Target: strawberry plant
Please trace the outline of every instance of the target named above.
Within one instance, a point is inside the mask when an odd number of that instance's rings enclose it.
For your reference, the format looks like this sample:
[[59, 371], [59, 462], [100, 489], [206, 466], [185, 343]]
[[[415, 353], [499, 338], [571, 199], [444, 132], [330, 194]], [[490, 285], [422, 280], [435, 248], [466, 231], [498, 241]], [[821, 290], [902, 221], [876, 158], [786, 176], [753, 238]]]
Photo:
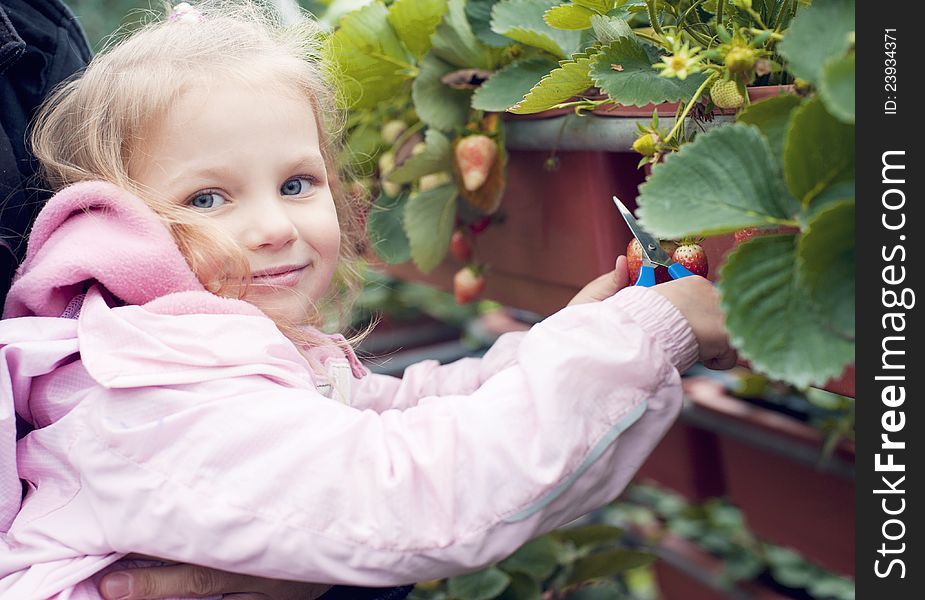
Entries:
[[[332, 3], [330, 10], [360, 6], [336, 18], [327, 49], [340, 74], [345, 105], [349, 109], [347, 162], [378, 191], [366, 224], [373, 250], [388, 263], [411, 261], [424, 273], [437, 267], [448, 254], [454, 231], [469, 230], [473, 244], [465, 261], [487, 266], [492, 257], [479, 256], [476, 237], [485, 227], [498, 223], [505, 183], [504, 111], [525, 114], [568, 106], [580, 114], [614, 105], [644, 105], [678, 101], [677, 115], [662, 129], [655, 114], [650, 124], [639, 122], [639, 136], [632, 146], [653, 169], [638, 198], [642, 225], [664, 239], [696, 238], [741, 231], [743, 240], [719, 271], [729, 330], [741, 354], [769, 375], [801, 386], [822, 384], [853, 360], [853, 282], [854, 0], [600, 0], [361, 0]], [[794, 83], [800, 92], [751, 103], [745, 86]], [[706, 118], [714, 110], [736, 111], [736, 123], [697, 133], [688, 123]]]
[[777, 47], [784, 68], [805, 81], [805, 96], [780, 96], [746, 106], [738, 113], [735, 125], [709, 130], [665, 157], [640, 188], [638, 216], [645, 228], [665, 238], [737, 232], [738, 245], [720, 271], [720, 286], [730, 334], [740, 353], [768, 375], [802, 386], [819, 385], [841, 373], [854, 357], [854, 3], [849, 0], [819, 0], [799, 12]]

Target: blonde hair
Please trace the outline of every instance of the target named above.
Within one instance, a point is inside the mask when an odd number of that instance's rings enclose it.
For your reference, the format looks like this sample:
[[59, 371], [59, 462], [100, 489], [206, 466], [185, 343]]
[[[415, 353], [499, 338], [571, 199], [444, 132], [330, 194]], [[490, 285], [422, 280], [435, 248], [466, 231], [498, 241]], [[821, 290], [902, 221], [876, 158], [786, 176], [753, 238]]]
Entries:
[[[268, 312], [286, 336], [301, 344], [322, 344], [331, 342], [300, 327], [334, 321], [342, 327], [360, 288], [359, 251], [363, 239], [359, 217], [362, 198], [346, 193], [336, 162], [340, 151], [343, 117], [337, 106], [331, 75], [321, 52], [322, 29], [308, 16], [293, 24], [284, 24], [270, 8], [248, 0], [207, 0], [194, 4], [200, 18], [194, 23], [154, 18], [95, 57], [79, 77], [58, 87], [41, 106], [31, 133], [32, 148], [41, 165], [41, 174], [54, 191], [84, 180], [105, 180], [139, 195], [165, 221], [192, 270], [198, 274], [208, 267], [221, 269], [222, 283], [213, 293], [243, 297], [250, 276], [244, 251], [210, 225], [207, 217], [177, 205], [130, 179], [129, 167], [136, 144], [189, 86], [202, 85], [219, 77], [239, 79], [243, 86], [275, 76], [283, 86], [304, 96], [314, 110], [324, 159], [341, 229], [340, 263], [322, 308], [313, 306], [302, 323], [291, 323]], [[369, 328], [348, 340], [353, 344], [367, 335]]]

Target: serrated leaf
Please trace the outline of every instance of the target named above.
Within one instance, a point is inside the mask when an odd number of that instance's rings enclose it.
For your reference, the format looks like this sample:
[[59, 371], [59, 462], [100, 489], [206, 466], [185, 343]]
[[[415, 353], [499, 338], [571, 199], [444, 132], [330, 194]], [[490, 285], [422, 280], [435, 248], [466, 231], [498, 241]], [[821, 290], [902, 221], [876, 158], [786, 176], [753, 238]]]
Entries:
[[585, 526], [564, 528], [554, 531], [551, 535], [561, 542], [570, 542], [579, 547], [589, 546], [591, 547], [607, 543], [613, 543], [623, 538], [624, 532], [621, 528], [608, 525], [598, 524]]
[[853, 199], [830, 205], [820, 211], [810, 223], [808, 232], [801, 237], [798, 248], [800, 274], [816, 307], [820, 319], [832, 325], [837, 331], [850, 338], [855, 334], [855, 247], [854, 239], [855, 229], [855, 204]]
[[748, 359], [756, 369], [775, 379], [780, 379], [801, 387], [820, 384], [841, 373], [854, 356], [854, 344], [831, 331], [819, 318], [808, 290], [797, 269], [797, 236], [784, 234], [755, 237], [734, 248], [720, 272], [720, 287], [727, 328], [733, 343], [742, 357]]
[[681, 150], [668, 156], [664, 163], [655, 165], [649, 178], [640, 188], [637, 214], [646, 230], [664, 239], [676, 239], [687, 236], [726, 233], [750, 226], [765, 226], [792, 219], [800, 209], [799, 204], [788, 194], [779, 171], [778, 161], [773, 157], [767, 140], [755, 126], [736, 124], [710, 130], [697, 136], [693, 142], [682, 145]]
[[425, 148], [423, 152], [411, 155], [398, 167], [388, 175], [387, 179], [394, 183], [409, 183], [425, 175], [438, 172], [451, 170], [453, 165], [451, 148], [451, 144], [448, 138], [437, 130], [429, 129], [425, 134]]
[[812, 83], [818, 83], [824, 65], [828, 60], [843, 56], [852, 45], [850, 34], [855, 31], [855, 0], [815, 0], [812, 5], [801, 9], [793, 20], [783, 40], [778, 44], [777, 49], [787, 61], [787, 70], [795, 75]]
[[817, 194], [835, 182], [854, 178], [855, 148], [855, 127], [839, 121], [827, 112], [820, 98], [813, 98], [795, 110], [786, 135], [783, 156], [784, 175], [791, 194], [805, 206], [809, 205]]
[[591, 18], [598, 13], [594, 11], [577, 4], [560, 4], [549, 9], [544, 15], [545, 22], [552, 27], [567, 30], [582, 30], [591, 27]]
[[580, 32], [556, 29], [547, 24], [543, 17], [547, 10], [559, 4], [559, 0], [502, 0], [493, 7], [491, 24], [492, 30], [523, 44], [543, 49], [560, 58], [569, 57], [579, 49], [581, 36]]
[[615, 0], [573, 0], [574, 4], [581, 6], [601, 14], [605, 13], [613, 8], [616, 3]]
[[430, 49], [431, 45], [430, 39], [447, 10], [447, 0], [396, 0], [389, 8], [388, 17], [389, 21], [404, 44], [416, 57], [421, 58]]
[[522, 100], [508, 109], [511, 113], [522, 114], [527, 114], [539, 112], [546, 110], [567, 99], [584, 91], [593, 84], [588, 73], [591, 58], [586, 56], [577, 56], [575, 60], [559, 62], [560, 66], [541, 79], [526, 95]]
[[636, 35], [625, 19], [619, 17], [602, 15], [594, 15], [591, 19], [591, 24], [596, 36], [597, 40], [604, 45], [608, 45], [612, 42], [624, 37], [633, 37]]
[[448, 588], [451, 595], [460, 600], [490, 600], [500, 594], [510, 584], [510, 577], [499, 569], [492, 567], [483, 571], [450, 578], [448, 582]]
[[855, 53], [850, 53], [846, 56], [828, 61], [823, 68], [819, 85], [819, 92], [829, 112], [843, 122], [853, 124], [855, 120]]
[[541, 600], [542, 596], [542, 590], [539, 583], [529, 576], [522, 573], [509, 573], [511, 579], [510, 584], [498, 598], [498, 600]]
[[442, 60], [458, 67], [492, 70], [496, 63], [494, 51], [480, 42], [473, 32], [465, 13], [465, 0], [448, 0], [448, 9], [433, 35], [431, 39], [433, 48], [432, 52]]
[[467, 16], [474, 34], [486, 45], [499, 48], [505, 47], [513, 44], [514, 41], [491, 30], [491, 10], [498, 0], [467, 0], [465, 10]]
[[558, 546], [549, 536], [543, 536], [528, 542], [508, 558], [497, 565], [506, 571], [524, 573], [537, 580], [544, 580], [556, 569], [558, 562]]
[[[659, 62], [660, 56], [656, 48], [633, 37], [623, 37], [612, 42], [594, 57], [590, 66], [590, 74], [594, 84], [619, 104], [641, 106], [666, 102], [685, 101], [690, 99], [707, 77], [704, 73], [691, 74], [683, 80], [663, 77], [651, 66]], [[620, 69], [615, 69], [613, 65], [619, 65]]]
[[757, 126], [768, 140], [773, 155], [782, 159], [785, 136], [793, 110], [801, 104], [801, 99], [794, 95], [782, 95], [753, 103], [746, 107], [737, 115], [736, 120], [741, 123]]
[[398, 264], [406, 262], [411, 259], [411, 252], [408, 238], [404, 228], [404, 209], [409, 197], [404, 193], [395, 198], [382, 195], [372, 204], [367, 220], [367, 236], [371, 249], [384, 261], [391, 264]]
[[411, 256], [418, 268], [423, 272], [428, 272], [440, 264], [447, 252], [455, 221], [457, 189], [454, 185], [446, 185], [412, 195], [405, 206], [404, 215], [404, 228], [409, 239]]
[[451, 131], [455, 128], [464, 126], [468, 117], [472, 91], [452, 89], [440, 80], [446, 74], [456, 70], [455, 66], [445, 62], [432, 53], [428, 53], [420, 64], [420, 71], [412, 86], [412, 96], [416, 112], [422, 121], [429, 126], [444, 131]]
[[542, 58], [532, 58], [513, 63], [498, 71], [475, 91], [472, 100], [472, 107], [478, 110], [497, 112], [503, 112], [518, 102], [546, 75], [556, 67], [556, 63], [550, 59]]
[[567, 580], [567, 585], [578, 583], [594, 579], [616, 576], [630, 569], [648, 565], [656, 560], [656, 556], [648, 552], [623, 549], [617, 549], [608, 551], [591, 554], [579, 559], [574, 563], [572, 571]]
[[408, 78], [403, 72], [404, 66], [411, 60], [388, 21], [388, 10], [379, 2], [375, 2], [345, 16], [341, 21], [340, 27], [331, 37], [326, 47], [329, 57], [337, 67], [340, 83], [347, 108], [372, 108], [384, 100], [393, 98], [401, 90]]

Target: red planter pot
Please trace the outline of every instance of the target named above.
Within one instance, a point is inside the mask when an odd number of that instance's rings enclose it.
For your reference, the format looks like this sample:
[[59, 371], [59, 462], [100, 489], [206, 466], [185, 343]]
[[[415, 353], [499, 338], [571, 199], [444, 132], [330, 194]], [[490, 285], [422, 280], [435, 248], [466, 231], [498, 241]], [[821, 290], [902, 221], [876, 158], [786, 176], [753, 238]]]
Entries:
[[669, 534], [662, 538], [657, 549], [660, 559], [654, 565], [660, 600], [717, 600], [727, 598], [733, 599], [768, 600], [785, 600], [789, 597], [756, 581], [738, 582], [733, 586], [726, 588], [719, 583], [723, 569], [722, 561], [688, 540]]
[[817, 430], [790, 417], [751, 405], [726, 393], [721, 383], [709, 378], [685, 379], [685, 390], [695, 407], [694, 421], [717, 433], [719, 460], [724, 477], [727, 497], [744, 511], [749, 528], [760, 537], [781, 545], [792, 547], [812, 561], [838, 573], [853, 575], [855, 570], [855, 518], [854, 445], [849, 443], [841, 443], [827, 463], [821, 457], [823, 438]]
[[725, 495], [725, 479], [720, 458], [720, 441], [715, 433], [688, 424], [680, 418], [669, 430], [637, 472], [635, 480], [639, 482], [652, 481], [683, 496], [691, 503], [702, 503], [708, 499]]

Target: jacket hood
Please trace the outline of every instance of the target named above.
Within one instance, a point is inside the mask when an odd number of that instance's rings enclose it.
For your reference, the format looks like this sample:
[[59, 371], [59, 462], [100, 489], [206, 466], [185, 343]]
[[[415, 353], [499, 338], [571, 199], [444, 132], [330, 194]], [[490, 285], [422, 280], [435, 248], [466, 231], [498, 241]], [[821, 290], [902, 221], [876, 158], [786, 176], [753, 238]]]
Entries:
[[72, 299], [85, 290], [96, 281], [112, 295], [128, 304], [140, 305], [174, 292], [206, 291], [189, 267], [166, 226], [143, 201], [127, 191], [105, 182], [82, 182], [64, 189], [50, 199], [37, 218], [30, 235], [26, 257], [19, 269], [6, 301], [3, 318], [27, 316], [61, 316]]

